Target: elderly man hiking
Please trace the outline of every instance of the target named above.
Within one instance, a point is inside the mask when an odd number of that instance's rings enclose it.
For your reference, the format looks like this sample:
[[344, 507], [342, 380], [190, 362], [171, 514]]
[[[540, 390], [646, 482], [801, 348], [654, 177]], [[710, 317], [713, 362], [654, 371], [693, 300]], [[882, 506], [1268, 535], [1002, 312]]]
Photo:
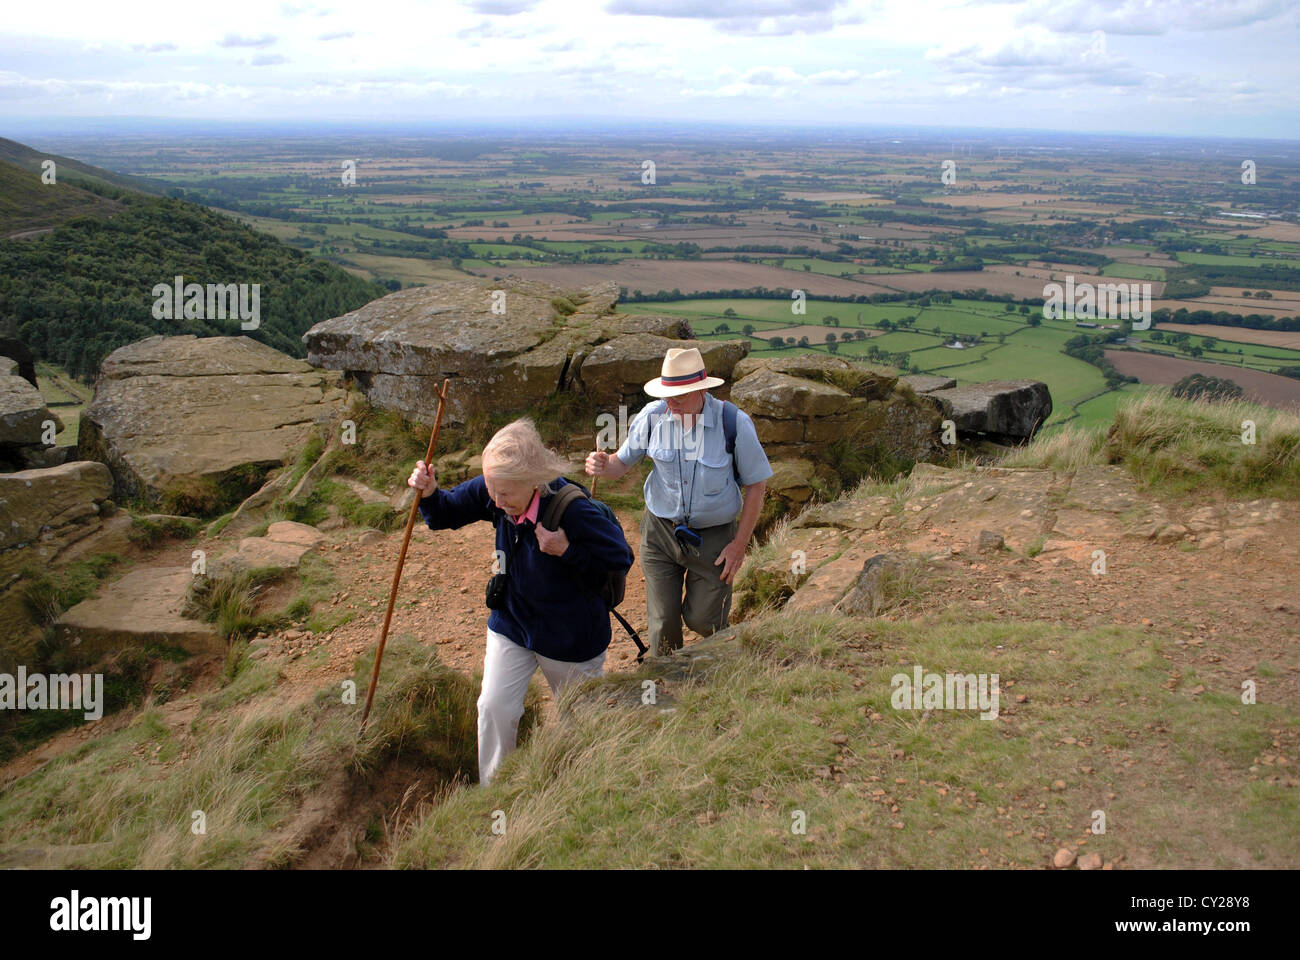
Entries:
[[697, 348], [669, 348], [659, 377], [644, 384], [645, 393], [660, 399], [645, 406], [630, 423], [627, 438], [615, 456], [597, 450], [586, 457], [587, 474], [618, 479], [648, 453], [654, 465], [643, 487], [646, 509], [642, 524], [641, 559], [646, 585], [651, 655], [667, 654], [682, 646], [682, 624], [706, 636], [727, 625], [734, 578], [740, 568], [761, 509], [767, 480], [773, 474], [750, 417], [731, 404], [710, 396], [708, 390], [726, 381], [708, 376]]

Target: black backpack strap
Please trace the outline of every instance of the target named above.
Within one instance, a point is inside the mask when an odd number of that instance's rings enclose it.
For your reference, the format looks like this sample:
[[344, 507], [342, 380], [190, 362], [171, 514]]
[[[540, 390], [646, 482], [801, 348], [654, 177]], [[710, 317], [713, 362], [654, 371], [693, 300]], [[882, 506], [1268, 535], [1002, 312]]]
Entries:
[[615, 608], [610, 608], [610, 612], [614, 615], [627, 632], [638, 648], [638, 654], [635, 661], [639, 664], [643, 662], [644, 657], [648, 650], [639, 636], [636, 632], [621, 614]]
[[[541, 524], [549, 530], [556, 530], [569, 504], [578, 497], [585, 496], [590, 498], [590, 494], [582, 485], [570, 482], [563, 487], [559, 492], [551, 497], [544, 514], [539, 519]], [[648, 649], [639, 636], [624, 617], [615, 608], [607, 607], [608, 611], [619, 621], [634, 642], [638, 650], [636, 662], [641, 664]], [[584, 583], [582, 588], [589, 593], [596, 593]]]
[[549, 530], [554, 531], [558, 529], [564, 513], [570, 503], [579, 497], [588, 495], [586, 490], [580, 485], [568, 482], [560, 491], [549, 498], [545, 512], [539, 519], [542, 526]]
[[733, 472], [738, 486], [742, 486], [737, 461], [735, 455], [735, 448], [737, 433], [737, 417], [739, 410], [735, 404], [729, 401], [723, 401], [722, 421], [723, 425], [726, 451], [732, 458]]

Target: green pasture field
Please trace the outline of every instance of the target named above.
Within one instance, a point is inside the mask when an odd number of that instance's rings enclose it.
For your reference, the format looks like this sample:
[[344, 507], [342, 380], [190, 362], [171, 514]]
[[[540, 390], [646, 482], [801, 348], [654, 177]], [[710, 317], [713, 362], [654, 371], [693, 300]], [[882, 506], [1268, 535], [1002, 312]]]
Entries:
[[643, 218], [658, 219], [658, 214], [637, 213], [626, 211], [602, 211], [589, 214], [589, 221], [596, 222]]
[[1232, 265], [1239, 266], [1255, 266], [1280, 264], [1287, 265], [1286, 258], [1267, 257], [1263, 258], [1234, 255], [1201, 254], [1183, 251], [1177, 253], [1176, 257], [1180, 262], [1192, 265], [1198, 264], [1224, 266]]
[[468, 245], [479, 258], [490, 259], [533, 256], [539, 258], [547, 258], [548, 252], [525, 246], [507, 243], [473, 242]]
[[923, 371], [955, 377], [960, 384], [992, 380], [1036, 379], [1047, 383], [1052, 397], [1053, 409], [1049, 424], [1065, 419], [1075, 412], [1075, 405], [1106, 390], [1105, 379], [1098, 368], [1053, 349], [1046, 343], [1036, 344], [1024, 337], [1016, 337], [1000, 347], [995, 344], [984, 349], [984, 355], [976, 362], [941, 364], [934, 363], [934, 351], [911, 355], [912, 359]]
[[[1283, 366], [1300, 365], [1300, 352], [1283, 348], [1233, 342], [1228, 350], [1223, 348], [1227, 342], [1221, 340], [1218, 348], [1204, 352], [1200, 358], [1192, 357], [1168, 343], [1160, 343], [1142, 338], [1140, 350], [1192, 360], [1196, 359], [1269, 372]], [[1199, 346], [1203, 337], [1193, 336], [1189, 345]], [[1239, 348], [1243, 353], [1237, 354]]]
[[[1075, 408], [1076, 417], [1067, 421], [1073, 426], [1081, 426], [1088, 428], [1107, 426], [1113, 422], [1116, 409], [1121, 401], [1133, 397], [1150, 389], [1148, 385], [1136, 384], [1125, 384], [1121, 389], [1109, 390], [1096, 397], [1078, 404]], [[1055, 409], [1053, 414], [1044, 430], [1049, 430], [1066, 422], [1057, 416]], [[1055, 405], [1057, 401], [1054, 394], [1053, 399]]]
[[[222, 210], [223, 213], [283, 240], [299, 237], [311, 240], [318, 244], [328, 242], [351, 242], [358, 238], [365, 240], [394, 240], [408, 242], [418, 238], [406, 233], [357, 223], [349, 224], [314, 224], [302, 222], [289, 222]], [[322, 227], [325, 229], [323, 235], [313, 231]]]
[[650, 241], [629, 239], [614, 241], [537, 241], [538, 247], [549, 252], [577, 254], [596, 253], [618, 253], [630, 251], [631, 255], [642, 253], [648, 248], [656, 248], [661, 245]]
[[761, 260], [762, 263], [790, 270], [804, 270], [808, 266], [808, 272], [831, 276], [849, 276], [859, 273], [887, 273], [898, 272], [887, 268], [867, 267], [847, 262], [839, 262], [810, 258], [776, 258]]
[[1166, 269], [1161, 267], [1117, 262], [1113, 262], [1102, 268], [1101, 275], [1131, 279], [1164, 281], [1168, 275]]
[[447, 265], [446, 261], [406, 257], [389, 257], [351, 252], [343, 256], [335, 258], [343, 268], [353, 273], [370, 279], [393, 278], [401, 281], [403, 286], [432, 284], [449, 280], [464, 279], [465, 273]]
[[[811, 299], [806, 300], [806, 313], [802, 315], [791, 314], [791, 307], [794, 301], [759, 299], [727, 299], [714, 298], [686, 300], [663, 303], [628, 303], [619, 305], [619, 312], [650, 314], [666, 314], [687, 316], [694, 325], [695, 317], [729, 319], [734, 328], [750, 321], [770, 321], [779, 327], [810, 323], [822, 323], [825, 315], [837, 316], [844, 327], [857, 327], [859, 312], [862, 317], [861, 326], [871, 327], [883, 317], [895, 321], [904, 316], [917, 314], [919, 308], [915, 305], [850, 303]], [[734, 318], [722, 318], [722, 312], [729, 308], [735, 310], [738, 316]]]

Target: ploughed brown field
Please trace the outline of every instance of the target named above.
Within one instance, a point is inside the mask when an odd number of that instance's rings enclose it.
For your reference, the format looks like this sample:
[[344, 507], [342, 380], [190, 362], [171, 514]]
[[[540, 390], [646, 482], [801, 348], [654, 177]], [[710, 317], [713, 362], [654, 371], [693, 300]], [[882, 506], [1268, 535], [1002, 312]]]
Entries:
[[1066, 276], [1073, 276], [1076, 284], [1086, 282], [1092, 284], [1128, 284], [1150, 282], [1152, 298], [1158, 297], [1163, 291], [1165, 284], [1160, 281], [1144, 281], [1131, 278], [1105, 276], [1095, 273], [1092, 268], [1075, 265], [1048, 265], [1035, 261], [1030, 264], [1017, 265], [1005, 264], [996, 264], [986, 265], [982, 273], [1003, 276], [1014, 276], [1018, 273], [1023, 278], [1032, 278], [1038, 281], [1038, 292], [1033, 296], [1042, 296], [1042, 286], [1049, 282], [1064, 284]]
[[[848, 279], [798, 270], [789, 270], [769, 265], [712, 260], [702, 261], [665, 261], [628, 258], [617, 264], [567, 264], [536, 266], [512, 266], [509, 272], [530, 276], [562, 286], [566, 284], [582, 285], [613, 279], [630, 290], [654, 291], [678, 289], [683, 293], [755, 287], [802, 289], [810, 295], [853, 295], [879, 293], [917, 292], [933, 289], [958, 292], [982, 288], [993, 294], [1023, 298], [1042, 297], [1045, 276], [1015, 276], [990, 270], [953, 272], [905, 272], [885, 274], [864, 274]], [[1075, 272], [1076, 283], [1121, 283], [1121, 279]], [[478, 275], [495, 276], [493, 271], [477, 271]], [[1056, 272], [1057, 280], [1063, 282], [1065, 274]], [[1032, 271], [1050, 276], [1051, 271]], [[1162, 285], [1153, 282], [1153, 292]]]
[[[854, 295], [892, 292], [889, 288], [875, 284], [764, 265], [713, 260], [695, 262], [633, 259], [629, 258], [617, 264], [567, 264], [534, 267], [512, 266], [509, 272], [525, 277], [532, 277], [561, 286], [579, 286], [613, 279], [629, 290], [656, 291], [677, 289], [684, 293], [756, 287], [802, 289], [810, 295]], [[480, 271], [479, 275], [496, 276], [492, 271]]]
[[1194, 373], [1230, 380], [1242, 387], [1248, 399], [1278, 408], [1289, 409], [1300, 409], [1300, 380], [1241, 367], [1132, 351], [1107, 350], [1104, 355], [1123, 375], [1136, 377], [1144, 384], [1172, 385], [1184, 377]]
[[[1242, 299], [1238, 297], [1225, 297], [1211, 295], [1193, 299], [1153, 299], [1152, 310], [1167, 309], [1174, 311], [1185, 309], [1192, 312], [1200, 310], [1215, 312], [1221, 311], [1234, 314], [1258, 314], [1271, 317], [1300, 315], [1300, 303], [1292, 301]], [[1158, 288], [1153, 284], [1153, 298]]]
[[1268, 331], [1212, 324], [1191, 324], [1157, 323], [1154, 328], [1174, 332], [1184, 332], [1195, 337], [1213, 337], [1221, 340], [1255, 344], [1300, 350], [1300, 331]]
[[[910, 272], [906, 274], [881, 274], [871, 275], [874, 282], [896, 291], [917, 292], [932, 289], [959, 291], [982, 288], [993, 294], [1010, 295], [1018, 299], [1042, 297], [1045, 280], [1034, 276], [1016, 276], [986, 270], [982, 271], [940, 272]], [[1074, 272], [1076, 282], [1119, 282], [1112, 278], [1105, 278]], [[1057, 272], [1058, 280], [1063, 283], [1065, 274]]]

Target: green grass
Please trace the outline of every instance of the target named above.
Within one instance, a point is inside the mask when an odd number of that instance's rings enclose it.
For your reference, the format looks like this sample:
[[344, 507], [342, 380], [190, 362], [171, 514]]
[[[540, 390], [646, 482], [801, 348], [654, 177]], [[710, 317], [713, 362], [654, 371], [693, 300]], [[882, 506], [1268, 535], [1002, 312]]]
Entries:
[[197, 520], [184, 517], [167, 517], [163, 519], [152, 519], [146, 516], [132, 516], [128, 537], [131, 541], [147, 546], [154, 546], [166, 538], [189, 539], [197, 535], [202, 526]]
[[[351, 792], [379, 779], [397, 761], [417, 767], [430, 788], [473, 777], [476, 769], [475, 683], [440, 663], [433, 652], [400, 635], [389, 641], [375, 704], [365, 738], [356, 737], [370, 666], [368, 659], [359, 660], [352, 678], [361, 694], [352, 705], [344, 702], [337, 684], [324, 686], [307, 702], [278, 696], [274, 668], [255, 662], [242, 668], [223, 691], [204, 700], [198, 717], [185, 728], [169, 728], [156, 710], [144, 710], [124, 729], [88, 742], [0, 792], [0, 863], [9, 849], [37, 846], [66, 854], [61, 866], [88, 868], [236, 868], [290, 865], [303, 854], [305, 837], [291, 827], [304, 798], [315, 796], [338, 804], [337, 815], [346, 814]], [[204, 813], [206, 833], [191, 832], [196, 810]], [[521, 728], [526, 738], [536, 713], [532, 700]], [[327, 816], [331, 833], [345, 825]], [[179, 759], [183, 750], [187, 758], [170, 768], [161, 765]]]
[[[1121, 461], [1148, 487], [1172, 494], [1201, 490], [1217, 490], [1234, 497], [1270, 497], [1293, 498], [1300, 494], [1300, 415], [1244, 401], [1222, 402], [1190, 402], [1171, 397], [1165, 389], [1154, 388], [1117, 407], [1113, 434], [1104, 449], [1109, 459]], [[1255, 423], [1255, 443], [1247, 444], [1242, 441], [1244, 420]]]
[[1160, 267], [1118, 262], [1114, 262], [1106, 265], [1101, 271], [1102, 275], [1140, 280], [1157, 281], [1164, 281], [1167, 275], [1166, 268]]
[[1254, 266], [1276, 265], [1281, 266], [1296, 266], [1296, 261], [1278, 257], [1254, 257], [1235, 255], [1204, 254], [1188, 252], [1178, 252], [1175, 257], [1182, 263], [1192, 264]]
[[[970, 622], [951, 615], [904, 623], [854, 620], [831, 614], [782, 614], [739, 626], [735, 640], [713, 642], [716, 658], [705, 679], [671, 684], [673, 713], [646, 706], [606, 706], [605, 696], [639, 686], [653, 668], [567, 695], [572, 711], [561, 725], [546, 728], [505, 763], [490, 788], [458, 790], [423, 815], [393, 846], [393, 865], [408, 868], [842, 868], [1044, 866], [1058, 845], [1083, 840], [1107, 860], [1132, 851], [1135, 837], [1165, 865], [1236, 866], [1226, 848], [1259, 850], [1268, 862], [1286, 863], [1300, 848], [1296, 833], [1279, 828], [1297, 807], [1283, 786], [1239, 783], [1254, 753], [1270, 739], [1269, 727], [1294, 714], [1287, 706], [1234, 712], [1232, 693], [1195, 700], [1163, 687], [1168, 671], [1160, 647], [1138, 631], [1109, 627], [1077, 634], [1051, 623]], [[970, 711], [938, 710], [930, 718], [891, 706], [891, 677], [915, 664], [927, 671], [1000, 674], [1002, 717], [991, 722]], [[1173, 755], [1147, 765], [1166, 745], [1128, 737], [1156, 721], [1172, 729]], [[1125, 830], [1089, 836], [1090, 811], [1100, 806]], [[504, 835], [491, 831], [496, 810], [504, 811]], [[1126, 764], [1142, 763], [1141, 787]], [[1102, 799], [1120, 783], [1125, 789], [1112, 801]], [[1207, 769], [1231, 771], [1232, 777], [1206, 775]]]
[[[1046, 467], [1068, 470], [1087, 464], [1120, 463], [1127, 468], [1144, 488], [1175, 497], [1194, 492], [1214, 491], [1238, 498], [1276, 497], [1290, 500], [1300, 496], [1300, 416], [1245, 401], [1218, 402], [1188, 401], [1172, 397], [1165, 387], [1152, 387], [1119, 396], [1110, 428], [1073, 423], [1040, 433], [1030, 444], [1001, 461], [1005, 466]], [[1244, 420], [1255, 422], [1255, 444], [1242, 443]]]
[[62, 613], [96, 593], [100, 584], [112, 574], [124, 558], [114, 553], [99, 553], [56, 568], [28, 568], [21, 572], [20, 581], [24, 602], [36, 623], [42, 625], [53, 623]]

